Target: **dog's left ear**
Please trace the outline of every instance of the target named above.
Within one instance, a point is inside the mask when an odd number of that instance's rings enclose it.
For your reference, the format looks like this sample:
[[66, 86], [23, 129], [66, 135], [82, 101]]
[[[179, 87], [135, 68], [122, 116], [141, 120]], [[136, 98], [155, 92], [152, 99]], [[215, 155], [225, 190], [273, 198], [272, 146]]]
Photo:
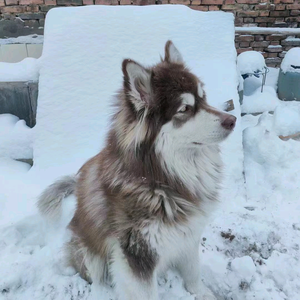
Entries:
[[183, 64], [184, 62], [182, 56], [178, 50], [174, 45], [172, 41], [168, 40], [165, 46], [165, 58], [164, 60], [169, 63], [178, 63]]
[[137, 111], [148, 106], [149, 106], [151, 91], [151, 73], [138, 63], [134, 61], [129, 59], [125, 59], [122, 65], [122, 69], [124, 76], [124, 86], [128, 93], [132, 96], [131, 99]]

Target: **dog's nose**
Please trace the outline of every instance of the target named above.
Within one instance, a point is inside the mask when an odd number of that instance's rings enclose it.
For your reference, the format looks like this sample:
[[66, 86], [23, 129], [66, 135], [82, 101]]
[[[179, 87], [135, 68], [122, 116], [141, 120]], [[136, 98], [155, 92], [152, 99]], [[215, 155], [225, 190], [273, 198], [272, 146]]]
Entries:
[[228, 130], [233, 130], [235, 126], [236, 122], [236, 117], [232, 115], [228, 115], [228, 117], [226, 114], [226, 116], [221, 123], [222, 127], [223, 127]]

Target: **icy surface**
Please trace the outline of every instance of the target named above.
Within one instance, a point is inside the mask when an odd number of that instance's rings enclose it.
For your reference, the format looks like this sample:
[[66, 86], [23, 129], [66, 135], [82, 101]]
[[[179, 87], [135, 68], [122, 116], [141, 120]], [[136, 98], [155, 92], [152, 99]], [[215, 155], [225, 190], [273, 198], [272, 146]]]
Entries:
[[261, 53], [260, 53], [256, 51], [247, 51], [238, 55], [237, 62], [238, 68], [241, 74], [253, 73], [257, 71], [263, 71], [263, 68], [266, 66], [264, 58]]
[[296, 69], [292, 67], [292, 65], [296, 66], [300, 66], [300, 47], [296, 47], [294, 48], [293, 48], [288, 51], [287, 52], [282, 62], [281, 67], [281, 68], [284, 73], [289, 72], [300, 72], [300, 68]]
[[16, 63], [12, 63], [0, 62], [0, 81], [4, 82], [25, 81], [37, 81], [39, 76], [39, 60], [34, 58], [26, 58], [20, 62]]

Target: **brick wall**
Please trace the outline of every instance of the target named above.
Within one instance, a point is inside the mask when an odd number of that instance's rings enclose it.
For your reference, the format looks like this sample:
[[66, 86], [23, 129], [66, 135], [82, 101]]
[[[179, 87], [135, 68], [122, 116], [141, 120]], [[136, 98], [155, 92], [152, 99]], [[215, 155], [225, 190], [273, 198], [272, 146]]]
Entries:
[[266, 29], [260, 32], [253, 31], [252, 32], [250, 28], [243, 31], [243, 28], [237, 28], [236, 32], [235, 41], [237, 52], [239, 54], [246, 51], [252, 50], [261, 52], [264, 57], [265, 57], [267, 65], [273, 67], [278, 67], [281, 63], [282, 59], [285, 55], [287, 51], [294, 47], [300, 47], [300, 29], [291, 29], [290, 31], [282, 30], [274, 31]]
[[[232, 12], [235, 16], [235, 25], [243, 27], [267, 27], [300, 28], [300, 0], [271, 0], [267, 1], [263, 0], [0, 0], [0, 38], [7, 37], [12, 37], [34, 33], [43, 34], [43, 28], [47, 12], [52, 8], [58, 6], [104, 5], [139, 5], [180, 4], [186, 5], [193, 9], [201, 11], [211, 11], [222, 10], [228, 12]], [[236, 45], [238, 53], [249, 50], [254, 50], [261, 51], [266, 58], [269, 65], [275, 65], [279, 63], [287, 50], [294, 46], [300, 46], [299, 40], [290, 40], [287, 35], [253, 34], [239, 32], [236, 37]], [[294, 37], [300, 38], [300, 34]]]

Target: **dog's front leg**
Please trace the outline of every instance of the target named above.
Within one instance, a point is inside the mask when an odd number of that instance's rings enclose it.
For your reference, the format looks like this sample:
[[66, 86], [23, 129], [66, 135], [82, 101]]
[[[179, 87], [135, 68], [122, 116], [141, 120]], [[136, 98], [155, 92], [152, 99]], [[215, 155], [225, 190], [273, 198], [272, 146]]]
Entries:
[[[111, 267], [111, 272], [115, 286], [115, 290], [118, 296], [118, 300], [158, 300], [157, 283], [157, 278], [155, 269], [156, 265], [154, 261], [150, 258], [147, 249], [144, 254], [134, 251], [130, 253], [126, 250], [122, 249], [118, 244], [113, 251], [113, 261]], [[140, 251], [146, 250], [141, 246]]]
[[186, 251], [184, 255], [180, 256], [177, 263], [177, 267], [183, 279], [185, 286], [186, 290], [192, 294], [196, 294], [196, 300], [216, 300], [216, 299], [212, 292], [203, 283], [201, 279], [200, 272], [199, 246], [197, 244], [192, 247]]

